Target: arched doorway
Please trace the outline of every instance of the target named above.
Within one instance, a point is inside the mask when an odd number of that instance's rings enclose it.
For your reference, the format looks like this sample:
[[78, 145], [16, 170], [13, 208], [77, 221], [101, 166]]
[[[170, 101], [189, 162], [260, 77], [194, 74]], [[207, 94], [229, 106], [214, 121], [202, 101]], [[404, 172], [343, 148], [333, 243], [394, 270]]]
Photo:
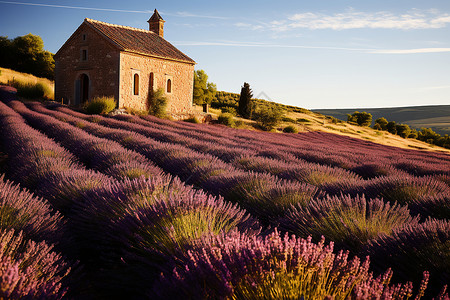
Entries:
[[85, 74], [81, 74], [80, 77], [80, 104], [82, 104], [88, 101], [89, 99], [89, 77]]

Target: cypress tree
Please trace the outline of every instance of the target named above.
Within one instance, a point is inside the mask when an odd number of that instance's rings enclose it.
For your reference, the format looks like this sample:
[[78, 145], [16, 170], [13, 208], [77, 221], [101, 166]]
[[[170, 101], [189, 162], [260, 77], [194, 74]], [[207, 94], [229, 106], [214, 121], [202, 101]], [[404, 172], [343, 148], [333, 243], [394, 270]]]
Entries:
[[251, 99], [253, 96], [251, 88], [250, 90], [250, 85], [246, 82], [244, 82], [244, 84], [242, 88], [241, 87], [241, 92], [239, 100], [239, 107], [238, 105], [239, 114], [244, 118], [250, 119], [252, 111], [251, 103]]

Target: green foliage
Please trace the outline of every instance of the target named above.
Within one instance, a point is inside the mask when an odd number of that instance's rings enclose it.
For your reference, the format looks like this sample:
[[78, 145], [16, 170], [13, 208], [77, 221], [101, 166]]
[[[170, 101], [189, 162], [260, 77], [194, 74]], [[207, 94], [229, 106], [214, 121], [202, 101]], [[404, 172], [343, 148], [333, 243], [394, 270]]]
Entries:
[[391, 133], [393, 134], [397, 134], [397, 130], [396, 123], [395, 121], [390, 121], [386, 126], [386, 130]]
[[283, 117], [282, 120], [283, 122], [296, 123], [296, 120], [293, 119], [288, 117]]
[[284, 133], [298, 133], [298, 129], [297, 127], [293, 125], [288, 125], [290, 126], [286, 126], [283, 130]]
[[373, 129], [381, 131], [382, 130], [383, 130], [380, 124], [376, 123], [373, 127]]
[[253, 118], [257, 123], [263, 130], [268, 131], [273, 130], [283, 118], [285, 111], [276, 106], [268, 105], [260, 105], [256, 107], [256, 108], [253, 114]]
[[[375, 120], [375, 121], [374, 129], [381, 130], [387, 130], [387, 126], [388, 122], [384, 117], [382, 117]], [[375, 127], [376, 125], [377, 127], [376, 129]], [[379, 128], [381, 129], [378, 129]]]
[[233, 115], [234, 116], [238, 115], [237, 114], [236, 108], [234, 108], [236, 107], [226, 106], [221, 108], [222, 113], [228, 113]]
[[191, 117], [183, 120], [183, 121], [191, 123], [197, 124], [201, 123], [199, 119], [197, 117], [193, 116]]
[[238, 111], [241, 116], [248, 119], [251, 118], [252, 114], [252, 103], [251, 103], [253, 95], [250, 86], [247, 82], [244, 82], [244, 84], [242, 88], [241, 87], [241, 92], [239, 100]]
[[417, 139], [418, 137], [418, 133], [416, 129], [411, 129], [410, 133], [408, 137], [408, 138]]
[[162, 118], [166, 115], [167, 99], [163, 88], [160, 88], [155, 91], [151, 89], [150, 89], [148, 98], [149, 110], [149, 114]]
[[115, 109], [117, 104], [113, 97], [108, 97], [102, 96], [104, 97], [96, 97], [93, 99], [87, 102], [83, 105], [83, 109], [89, 114], [106, 114], [110, 112]]
[[408, 125], [404, 124], [397, 124], [396, 127], [397, 135], [402, 136], [400, 137], [406, 138], [408, 137], [411, 131], [410, 127]]
[[372, 115], [369, 113], [365, 112], [361, 112], [355, 111], [352, 115], [348, 114], [347, 115], [347, 121], [350, 122], [358, 124], [360, 126], [370, 126], [372, 122]]
[[8, 85], [15, 87], [17, 90], [17, 95], [24, 98], [31, 99], [44, 99], [48, 98], [47, 95], [51, 94], [50, 88], [47, 86], [41, 83], [37, 83], [25, 82], [17, 80], [12, 80], [14, 81], [8, 81]]
[[44, 50], [44, 44], [41, 37], [30, 33], [26, 35], [17, 37], [11, 41], [6, 37], [0, 37], [0, 66], [27, 73], [40, 77], [45, 77], [49, 79], [54, 79], [54, 70], [55, 64], [53, 54]]
[[308, 119], [302, 118], [298, 118], [297, 121], [297, 123], [309, 123], [312, 122]]
[[194, 72], [194, 81], [193, 96], [193, 100], [195, 104], [199, 105], [206, 104], [204, 103], [210, 104], [215, 97], [217, 90], [215, 83], [207, 82], [208, 76], [204, 70], [198, 70]]
[[342, 121], [332, 116], [325, 115], [325, 117], [326, 119], [331, 121], [333, 124], [342, 123]]
[[221, 113], [223, 114], [219, 115], [218, 120], [219, 123], [230, 127], [234, 127], [235, 125], [234, 116], [232, 114], [228, 113]]

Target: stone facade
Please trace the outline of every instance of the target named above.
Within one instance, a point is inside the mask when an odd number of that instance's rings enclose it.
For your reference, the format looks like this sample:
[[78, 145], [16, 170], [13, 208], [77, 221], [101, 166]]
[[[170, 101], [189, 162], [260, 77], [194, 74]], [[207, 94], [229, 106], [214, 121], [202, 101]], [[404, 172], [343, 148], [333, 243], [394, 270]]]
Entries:
[[[166, 92], [166, 96], [168, 99], [167, 111], [177, 114], [192, 110], [194, 65], [185, 64], [173, 61], [162, 59], [150, 59], [144, 56], [122, 52], [120, 55], [120, 88], [119, 92], [120, 96], [119, 107], [127, 107], [139, 110], [147, 110], [148, 93], [151, 83], [151, 73], [153, 73], [153, 89], [163, 88]], [[134, 95], [134, 74], [138, 74], [139, 78], [139, 95]], [[167, 91], [168, 80], [171, 80], [171, 92]]]
[[[88, 100], [98, 96], [111, 96], [119, 100], [119, 61], [120, 53], [96, 32], [83, 23], [58, 52], [55, 58], [55, 100], [57, 101], [76, 106], [80, 105], [82, 101], [82, 85], [80, 78], [84, 74], [88, 77], [89, 83], [87, 88]], [[85, 60], [82, 59], [83, 50], [87, 50]]]
[[[153, 82], [153, 89], [163, 88], [168, 99], [167, 111], [170, 115], [192, 113], [194, 61], [186, 56], [163, 39], [163, 37], [150, 31], [105, 23], [93, 20], [86, 19], [55, 55], [55, 100], [71, 105], [78, 106], [91, 99], [102, 96], [114, 97], [118, 104], [118, 108], [131, 108], [137, 110], [147, 110], [149, 90]], [[117, 39], [109, 35], [109, 29], [118, 31], [118, 36], [124, 31], [123, 36], [127, 38], [133, 34], [137, 34], [132, 43], [142, 43], [134, 46], [135, 52], [132, 47], [125, 47], [120, 35]], [[153, 48], [161, 46], [162, 50], [158, 49], [149, 49], [158, 54], [142, 53], [147, 41], [142, 41], [142, 37], [151, 39]], [[164, 51], [169, 52], [169, 57], [164, 57]]]

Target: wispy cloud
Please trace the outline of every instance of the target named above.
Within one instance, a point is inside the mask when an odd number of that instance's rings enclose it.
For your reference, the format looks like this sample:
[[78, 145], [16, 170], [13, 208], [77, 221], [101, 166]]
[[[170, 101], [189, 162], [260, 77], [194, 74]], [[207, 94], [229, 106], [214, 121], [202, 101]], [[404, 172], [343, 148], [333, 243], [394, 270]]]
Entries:
[[211, 46], [234, 47], [243, 47], [266, 48], [286, 48], [309, 49], [325, 50], [348, 51], [358, 52], [370, 54], [422, 54], [441, 53], [450, 52], [450, 48], [428, 48], [406, 49], [386, 49], [364, 48], [339, 47], [337, 46], [325, 46], [303, 45], [276, 44], [262, 43], [251, 43], [235, 41], [174, 41], [173, 44], [179, 46]]
[[370, 53], [383, 54], [416, 54], [435, 53], [439, 53], [450, 52], [450, 48], [418, 48], [416, 49], [392, 49], [376, 50], [370, 51]]
[[263, 28], [254, 28], [254, 24], [248, 23], [237, 23], [236, 26], [251, 29], [264, 29], [276, 31], [287, 31], [300, 28], [314, 30], [324, 29], [339, 30], [368, 28], [373, 29], [398, 29], [402, 30], [421, 29], [433, 29], [446, 27], [450, 22], [450, 14], [446, 13], [442, 13], [436, 10], [419, 10], [415, 9], [402, 14], [397, 14], [385, 11], [375, 12], [360, 12], [353, 9], [340, 13], [329, 14], [309, 12], [293, 14], [285, 19], [267, 22]]
[[[20, 2], [4, 1], [0, 1], [0, 3], [7, 4], [19, 5], [28, 6], [33, 6], [54, 8], [73, 9], [83, 10], [102, 11], [118, 12], [127, 13], [141, 13], [150, 14], [154, 11], [150, 10], [128, 10], [124, 9], [102, 8], [94, 7], [76, 6], [62, 5], [52, 4], [38, 3]], [[183, 17], [203, 18], [214, 19], [229, 19], [226, 17], [211, 15], [204, 15], [196, 14], [188, 12], [178, 12], [170, 13], [172, 12], [161, 11], [161, 13], [168, 16]]]

